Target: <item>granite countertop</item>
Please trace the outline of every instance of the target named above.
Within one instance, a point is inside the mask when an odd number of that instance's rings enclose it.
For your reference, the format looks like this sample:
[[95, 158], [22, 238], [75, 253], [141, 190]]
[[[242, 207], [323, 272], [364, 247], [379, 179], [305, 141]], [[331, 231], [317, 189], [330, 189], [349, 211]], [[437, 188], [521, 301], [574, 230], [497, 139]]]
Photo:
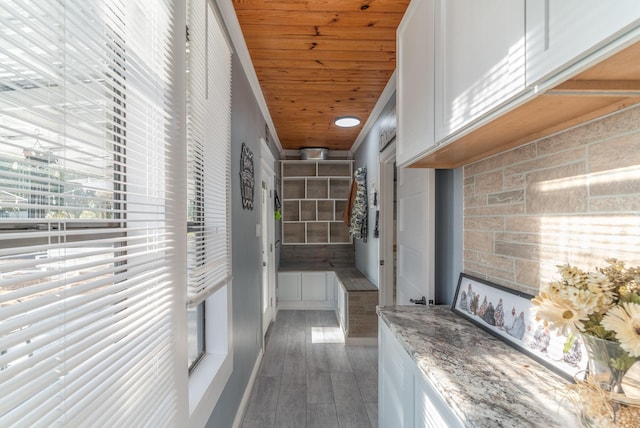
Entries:
[[578, 427], [580, 424], [574, 411], [574, 405], [566, 396], [568, 381], [461, 317], [453, 313], [448, 306], [394, 306], [377, 308], [378, 315], [395, 335], [428, 380], [463, 423], [469, 427]]

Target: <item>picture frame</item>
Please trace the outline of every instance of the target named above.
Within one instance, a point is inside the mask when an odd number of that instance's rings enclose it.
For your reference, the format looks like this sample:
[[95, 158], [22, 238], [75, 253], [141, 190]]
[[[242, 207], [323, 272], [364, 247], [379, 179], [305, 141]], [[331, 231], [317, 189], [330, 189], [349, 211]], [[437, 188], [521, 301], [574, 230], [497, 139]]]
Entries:
[[458, 282], [451, 309], [456, 314], [464, 318], [568, 380], [572, 382], [584, 379], [588, 361], [587, 351], [579, 334], [565, 349], [568, 342], [567, 337], [545, 327], [543, 321], [536, 321], [532, 308], [531, 295], [490, 282], [461, 272]]

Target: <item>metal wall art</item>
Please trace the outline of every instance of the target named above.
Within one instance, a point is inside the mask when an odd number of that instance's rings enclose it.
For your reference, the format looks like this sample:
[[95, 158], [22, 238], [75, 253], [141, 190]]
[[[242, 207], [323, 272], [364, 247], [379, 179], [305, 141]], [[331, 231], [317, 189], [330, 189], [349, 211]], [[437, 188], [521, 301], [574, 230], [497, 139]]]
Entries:
[[241, 149], [240, 168], [241, 192], [242, 204], [243, 208], [252, 210], [254, 206], [254, 188], [255, 184], [254, 171], [253, 154], [243, 141]]

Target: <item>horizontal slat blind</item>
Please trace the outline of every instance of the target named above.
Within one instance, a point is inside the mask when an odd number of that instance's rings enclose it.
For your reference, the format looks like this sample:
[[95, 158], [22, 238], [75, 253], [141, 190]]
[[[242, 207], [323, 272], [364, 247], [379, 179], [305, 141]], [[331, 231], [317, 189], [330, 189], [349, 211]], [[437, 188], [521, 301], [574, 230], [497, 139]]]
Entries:
[[187, 123], [188, 165], [189, 232], [188, 241], [189, 294], [188, 303], [191, 307], [195, 306], [231, 279], [229, 208], [230, 183], [231, 91], [231, 49], [213, 11], [206, 0], [195, 0], [190, 2], [189, 14], [188, 79]]
[[171, 102], [173, 75], [171, 60], [173, 2], [168, 0], [71, 0], [49, 1], [7, 0], [0, 3], [0, 161], [0, 391], [0, 426], [175, 426], [177, 410], [174, 338], [176, 286], [167, 267], [172, 244], [166, 209], [172, 196], [166, 184], [170, 161], [166, 155], [182, 106]]

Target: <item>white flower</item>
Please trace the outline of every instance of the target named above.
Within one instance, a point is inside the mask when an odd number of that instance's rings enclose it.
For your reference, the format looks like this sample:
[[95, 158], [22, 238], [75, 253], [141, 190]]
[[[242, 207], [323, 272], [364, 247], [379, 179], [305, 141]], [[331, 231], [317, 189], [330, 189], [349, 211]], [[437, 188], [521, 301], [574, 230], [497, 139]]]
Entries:
[[532, 299], [532, 303], [538, 307], [536, 314], [536, 320], [542, 320], [545, 326], [547, 326], [551, 329], [560, 331], [564, 335], [568, 335], [584, 329], [583, 320], [588, 320], [588, 314], [583, 308], [575, 307], [569, 299], [559, 297], [557, 294], [549, 293], [543, 291], [539, 295]]
[[614, 331], [622, 349], [628, 352], [631, 357], [640, 357], [640, 305], [634, 303], [626, 302], [619, 306], [614, 306], [605, 314], [602, 320], [602, 326], [609, 330]]

